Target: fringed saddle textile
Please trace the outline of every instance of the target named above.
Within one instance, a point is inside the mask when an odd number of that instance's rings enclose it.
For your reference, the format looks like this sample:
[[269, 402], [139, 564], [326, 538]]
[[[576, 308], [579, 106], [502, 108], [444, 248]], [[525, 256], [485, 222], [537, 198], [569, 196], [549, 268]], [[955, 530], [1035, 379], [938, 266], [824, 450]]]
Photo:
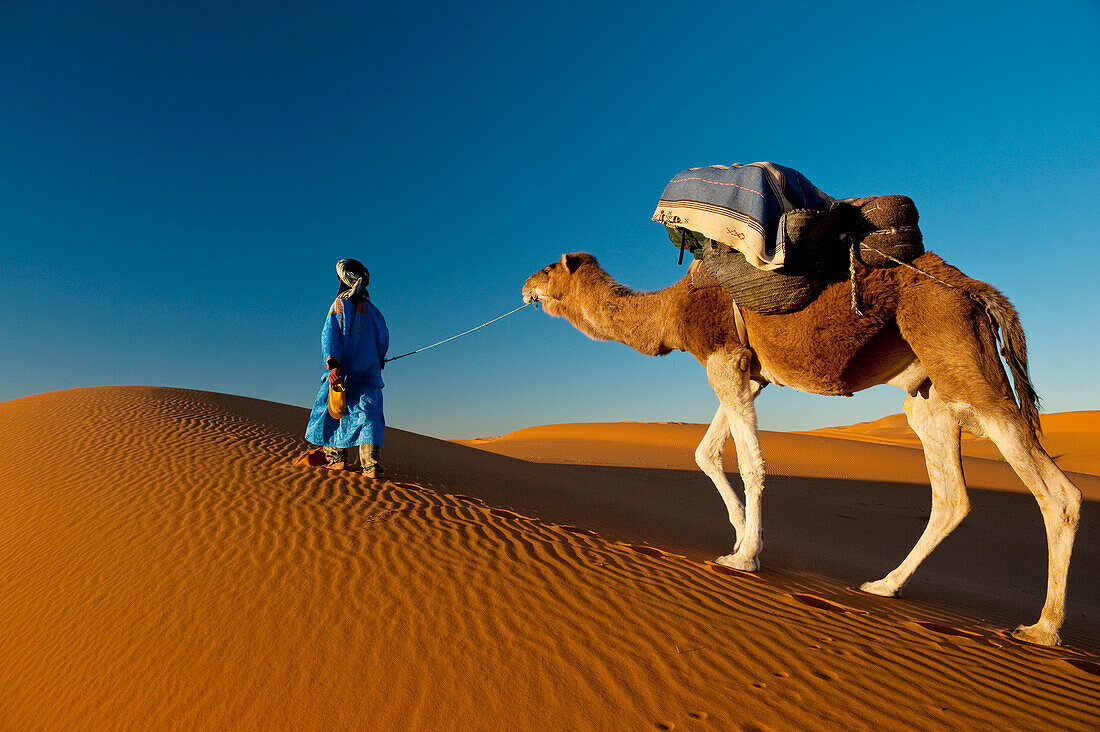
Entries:
[[777, 237], [780, 216], [794, 209], [826, 209], [832, 199], [815, 187], [797, 170], [764, 162], [747, 165], [712, 166], [688, 169], [676, 175], [668, 184], [662, 194], [652, 218], [667, 227], [688, 229], [741, 252], [749, 263], [760, 269], [778, 269], [788, 261], [787, 241]]
[[672, 244], [700, 259], [708, 277], [697, 271], [692, 280], [696, 287], [723, 285], [739, 305], [764, 314], [795, 312], [810, 303], [827, 283], [851, 276], [854, 290], [856, 261], [868, 267], [891, 267], [911, 260], [924, 252], [915, 204], [906, 196], [886, 196], [836, 201], [816, 188], [798, 171], [769, 163], [688, 169], [677, 175], [667, 186], [652, 219], [666, 226]]

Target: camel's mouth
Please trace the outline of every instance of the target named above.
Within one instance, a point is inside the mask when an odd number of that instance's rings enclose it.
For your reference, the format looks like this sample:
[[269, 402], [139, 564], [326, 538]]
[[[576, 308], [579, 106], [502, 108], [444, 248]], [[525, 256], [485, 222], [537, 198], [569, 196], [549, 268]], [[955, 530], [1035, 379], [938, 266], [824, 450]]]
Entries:
[[538, 292], [533, 290], [527, 290], [522, 293], [523, 300], [525, 304], [535, 304], [545, 310], [548, 315], [559, 315], [560, 301], [547, 294]]
[[524, 303], [529, 304], [536, 302], [545, 304], [553, 299], [547, 295], [539, 292], [534, 289], [526, 289], [522, 291], [522, 296]]

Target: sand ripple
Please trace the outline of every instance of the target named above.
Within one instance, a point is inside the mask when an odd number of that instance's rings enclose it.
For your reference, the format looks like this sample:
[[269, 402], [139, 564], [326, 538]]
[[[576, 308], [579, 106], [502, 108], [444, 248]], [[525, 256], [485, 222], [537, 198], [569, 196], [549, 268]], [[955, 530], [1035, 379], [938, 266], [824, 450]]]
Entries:
[[[611, 541], [577, 523], [556, 524], [414, 479], [416, 465], [397, 465], [388, 483], [291, 466], [304, 410], [184, 390], [120, 387], [61, 392], [0, 403], [0, 598], [0, 726], [11, 729], [142, 728], [203, 729], [835, 729], [1095, 729], [1100, 723], [1100, 682], [1089, 654], [1027, 648], [974, 620], [852, 593], [833, 582], [766, 571], [760, 577], [725, 572], [654, 546]], [[51, 435], [75, 435], [56, 455]]]

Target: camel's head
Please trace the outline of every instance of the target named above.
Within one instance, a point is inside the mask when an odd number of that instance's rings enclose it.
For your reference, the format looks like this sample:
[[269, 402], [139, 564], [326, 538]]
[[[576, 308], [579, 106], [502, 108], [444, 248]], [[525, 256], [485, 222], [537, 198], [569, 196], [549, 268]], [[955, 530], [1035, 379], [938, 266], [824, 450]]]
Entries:
[[526, 281], [522, 289], [522, 295], [525, 302], [539, 301], [548, 314], [561, 317], [564, 313], [564, 299], [571, 294], [571, 282], [574, 275], [583, 265], [597, 263], [592, 255], [583, 252], [564, 254], [559, 260], [530, 276]]

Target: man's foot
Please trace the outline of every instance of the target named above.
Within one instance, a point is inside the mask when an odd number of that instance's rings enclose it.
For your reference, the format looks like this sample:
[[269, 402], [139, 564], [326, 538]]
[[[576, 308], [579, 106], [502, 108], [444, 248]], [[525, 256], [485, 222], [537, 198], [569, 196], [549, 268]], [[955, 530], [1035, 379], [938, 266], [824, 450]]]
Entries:
[[380, 479], [384, 477], [381, 468], [377, 467], [370, 468], [363, 468], [362, 475], [367, 478], [373, 480]]
[[327, 447], [323, 447], [324, 452], [325, 462], [323, 467], [329, 470], [338, 471], [343, 471], [349, 468], [347, 452], [346, 449]]

